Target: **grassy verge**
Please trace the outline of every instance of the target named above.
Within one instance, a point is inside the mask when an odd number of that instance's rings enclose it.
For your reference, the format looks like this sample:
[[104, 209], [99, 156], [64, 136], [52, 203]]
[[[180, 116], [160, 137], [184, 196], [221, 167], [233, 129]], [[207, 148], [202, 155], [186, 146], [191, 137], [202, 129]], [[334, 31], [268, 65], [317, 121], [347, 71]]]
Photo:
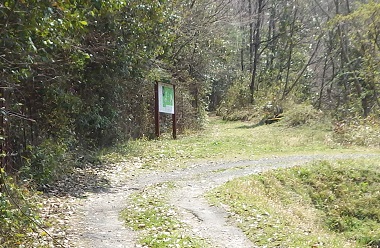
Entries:
[[180, 136], [177, 140], [173, 140], [168, 136], [164, 136], [158, 140], [143, 140], [130, 141], [129, 143], [119, 147], [111, 152], [104, 152], [100, 159], [107, 162], [115, 162], [124, 160], [135, 161], [141, 164], [141, 168], [146, 168], [168, 170], [180, 167], [184, 167], [191, 163], [195, 163], [207, 161], [230, 161], [246, 159], [253, 159], [273, 155], [277, 155], [329, 153], [345, 152], [349, 153], [356, 152], [362, 153], [371, 150], [363, 147], [357, 148], [353, 146], [349, 148], [335, 143], [330, 139], [332, 131], [329, 126], [313, 126], [290, 127], [280, 124], [258, 126], [254, 123], [250, 122], [227, 122], [216, 117], [212, 117], [208, 126], [204, 131], [184, 136]]
[[234, 180], [210, 192], [208, 196], [214, 203], [222, 203], [228, 205], [233, 218], [255, 244], [270, 247], [364, 247], [380, 245], [380, 181], [379, 164], [376, 160], [362, 159], [349, 161], [329, 162], [323, 161], [314, 163], [307, 166], [283, 170], [273, 171]]
[[[260, 126], [252, 122], [227, 122], [216, 117], [212, 117], [208, 126], [204, 131], [180, 137], [176, 140], [172, 140], [168, 134], [157, 140], [140, 140], [132, 141], [111, 152], [105, 152], [101, 159], [109, 162], [128, 161], [139, 165], [138, 168], [153, 170], [170, 170], [208, 161], [224, 162], [265, 157], [298, 154], [317, 154], [356, 153], [373, 153], [377, 150], [360, 146], [346, 146], [334, 142], [332, 127], [326, 124], [316, 122], [312, 124], [296, 125], [291, 122]], [[265, 196], [275, 194], [279, 186], [278, 179], [266, 182], [268, 188], [275, 188], [265, 195], [262, 190], [263, 184], [256, 190], [257, 183], [244, 181], [243, 186], [226, 184], [225, 188], [234, 187], [237, 191], [225, 192], [214, 192], [214, 198], [231, 204], [231, 212], [242, 227], [255, 243], [268, 246], [268, 244], [295, 247], [316, 246], [324, 245], [328, 247], [354, 247], [355, 243], [327, 228], [319, 216], [327, 215], [321, 209], [314, 207], [310, 198], [308, 204], [304, 203], [305, 199], [297, 193], [280, 191], [289, 197], [285, 199], [269, 198]], [[176, 245], [180, 247], [204, 247], [203, 241], [185, 234], [186, 227], [179, 222], [174, 209], [167, 205], [164, 195], [169, 185], [163, 186], [158, 185], [134, 196], [129, 207], [124, 211], [123, 215], [128, 226], [141, 231], [141, 243], [149, 247], [170, 247]], [[292, 180], [287, 187], [292, 188]], [[153, 216], [162, 216], [157, 218]]]
[[122, 212], [122, 217], [128, 226], [135, 230], [140, 232], [140, 242], [144, 247], [161, 248], [171, 247], [202, 248], [207, 247], [206, 241], [194, 236], [187, 230], [187, 226], [179, 220], [179, 218], [175, 209], [165, 202], [167, 193], [174, 185], [168, 183], [164, 183], [147, 188], [141, 193], [137, 193], [133, 195], [128, 207]]

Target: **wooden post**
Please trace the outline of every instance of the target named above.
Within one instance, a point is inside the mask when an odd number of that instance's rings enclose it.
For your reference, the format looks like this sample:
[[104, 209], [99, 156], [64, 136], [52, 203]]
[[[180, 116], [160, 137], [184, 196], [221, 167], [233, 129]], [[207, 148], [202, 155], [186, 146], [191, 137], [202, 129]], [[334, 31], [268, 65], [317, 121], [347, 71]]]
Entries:
[[[0, 173], [0, 193], [6, 192], [5, 191], [5, 186], [4, 175], [1, 173], [5, 173], [6, 165], [6, 159], [4, 155], [5, 151], [5, 144], [4, 140], [5, 136], [5, 126], [4, 119], [5, 121], [4, 113], [0, 113], [0, 135], [2, 138], [0, 141], [0, 164], [1, 162], [0, 169], [1, 169]], [[4, 111], [5, 97], [5, 90], [2, 86], [0, 89], [0, 109]]]
[[158, 82], [156, 82], [155, 85], [155, 132], [156, 138], [159, 138], [160, 134], [160, 126], [159, 116], [160, 118], [159, 109], [159, 105], [158, 86]]
[[9, 133], [9, 117], [5, 116], [5, 112], [8, 108], [7, 104], [8, 96], [8, 87], [1, 87], [1, 91], [0, 100], [1, 101], [0, 106], [1, 110], [3, 110], [3, 113], [1, 113], [1, 119], [0, 136], [2, 136], [0, 151], [1, 157], [1, 167], [6, 171], [4, 172], [9, 172], [11, 171], [11, 167], [9, 157], [8, 159], [9, 147], [8, 139]]
[[[1, 137], [0, 144], [1, 168], [4, 168], [5, 170], [5, 165], [6, 163], [5, 158], [3, 155], [5, 152], [5, 145], [4, 141], [5, 135], [5, 121], [4, 113], [1, 113], [0, 118], [0, 126], [1, 124], [0, 131], [0, 135]], [[0, 88], [0, 109], [3, 110], [4, 110], [5, 100], [5, 90], [2, 86], [2, 88]]]
[[[159, 86], [158, 82], [156, 82], [155, 87], [155, 132], [156, 138], [159, 138], [160, 134], [160, 117], [159, 94]], [[176, 139], [177, 137], [177, 128], [176, 124], [175, 97], [175, 85], [171, 85], [173, 86], [173, 108], [174, 110], [172, 116], [172, 125], [173, 139]], [[163, 111], [163, 113], [167, 113], [169, 114], [173, 111], [167, 112], [168, 111]]]
[[174, 114], [172, 114], [173, 130], [173, 139], [176, 139], [177, 137], [176, 128], [177, 130], [176, 125], [176, 108], [175, 93], [175, 85], [173, 85], [174, 103]]

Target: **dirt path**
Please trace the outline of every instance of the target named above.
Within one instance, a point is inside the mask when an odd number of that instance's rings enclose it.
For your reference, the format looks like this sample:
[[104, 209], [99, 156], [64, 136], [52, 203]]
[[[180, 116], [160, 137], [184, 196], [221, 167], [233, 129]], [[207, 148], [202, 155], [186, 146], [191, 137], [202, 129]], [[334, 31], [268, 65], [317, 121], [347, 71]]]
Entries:
[[187, 223], [195, 234], [206, 239], [215, 247], [255, 247], [235, 225], [228, 221], [226, 209], [219, 208], [209, 205], [203, 196], [205, 192], [234, 178], [273, 169], [301, 165], [307, 162], [323, 159], [327, 160], [363, 157], [359, 155], [336, 154], [338, 155], [321, 155], [273, 157], [256, 160], [220, 164], [212, 163], [199, 164], [188, 168], [169, 172], [149, 172], [134, 176], [121, 173], [124, 164], [121, 164], [108, 174], [112, 186], [104, 192], [90, 194], [86, 199], [82, 200], [75, 217], [71, 220], [72, 230], [69, 234], [71, 242], [71, 247], [81, 247], [86, 248], [95, 247], [99, 248], [118, 247], [142, 247], [137, 244], [137, 234], [122, 224], [118, 217], [120, 212], [126, 205], [128, 197], [134, 191], [141, 190], [150, 185], [165, 182], [174, 182], [177, 186], [170, 197], [170, 204], [178, 209], [183, 222]]

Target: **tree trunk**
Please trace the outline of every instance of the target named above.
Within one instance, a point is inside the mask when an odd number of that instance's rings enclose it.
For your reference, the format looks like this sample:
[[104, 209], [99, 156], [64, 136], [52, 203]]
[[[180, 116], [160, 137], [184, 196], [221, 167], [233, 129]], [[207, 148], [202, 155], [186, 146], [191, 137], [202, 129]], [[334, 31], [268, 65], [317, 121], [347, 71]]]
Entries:
[[289, 79], [290, 74], [291, 64], [293, 53], [294, 44], [293, 39], [295, 27], [295, 23], [297, 15], [297, 7], [294, 12], [293, 18], [290, 29], [289, 38], [289, 43], [288, 49], [289, 53], [288, 54], [286, 75], [285, 78], [285, 82], [282, 98], [283, 100], [290, 91], [290, 89], [288, 89]]
[[245, 6], [245, 0], [242, 0], [242, 3], [240, 11], [240, 24], [241, 40], [240, 57], [240, 64], [241, 70], [243, 73], [245, 68], [244, 63], [244, 55], [246, 46], [245, 41], [246, 43], [245, 36], [245, 30], [243, 20], [243, 10]]
[[[254, 43], [253, 45], [254, 33], [254, 28], [253, 21], [250, 20], [249, 26], [249, 46], [249, 70], [252, 71], [253, 61], [253, 55], [254, 47], [253, 49]], [[252, 6], [252, 0], [248, 0], [248, 5], [249, 19], [251, 19], [253, 17]]]
[[275, 35], [276, 30], [275, 21], [276, 12], [276, 8], [274, 5], [271, 7], [269, 23], [268, 28], [268, 33], [267, 38], [269, 43], [268, 46], [270, 51], [269, 58], [267, 58], [266, 65], [266, 70], [268, 71], [272, 71], [273, 69], [273, 62], [275, 55], [274, 55], [276, 51], [275, 52], [276, 47], [275, 43], [275, 39], [276, 33]]
[[254, 48], [253, 46], [254, 52], [252, 68], [252, 74], [250, 87], [251, 103], [255, 102], [254, 101], [254, 93], [256, 85], [256, 79], [257, 69], [259, 61], [259, 50], [261, 43], [261, 35], [260, 31], [262, 18], [263, 6], [263, 0], [258, 0], [257, 14], [257, 18], [254, 33], [254, 43], [253, 41]]

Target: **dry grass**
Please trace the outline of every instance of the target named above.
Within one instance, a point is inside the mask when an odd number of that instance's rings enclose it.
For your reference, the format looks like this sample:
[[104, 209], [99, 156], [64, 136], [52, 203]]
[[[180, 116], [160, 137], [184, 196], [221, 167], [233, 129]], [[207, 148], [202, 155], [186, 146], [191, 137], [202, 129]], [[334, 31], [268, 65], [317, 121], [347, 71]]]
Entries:
[[[369, 245], [379, 245], [380, 238], [380, 221], [380, 214], [378, 209], [380, 202], [378, 189], [380, 180], [379, 174], [372, 173], [379, 170], [379, 163], [374, 159], [362, 160], [331, 162], [319, 162], [308, 166], [276, 171], [272, 171], [257, 175], [236, 179], [212, 191], [208, 196], [215, 203], [221, 202], [229, 206], [231, 216], [247, 234], [253, 242], [260, 246], [273, 247], [365, 247]], [[356, 170], [356, 174], [351, 172]]]
[[[336, 143], [330, 138], [333, 131], [329, 125], [316, 122], [294, 127], [287, 122], [261, 126], [254, 122], [226, 122], [217, 117], [210, 117], [208, 126], [204, 131], [185, 136], [181, 136], [176, 140], [172, 140], [169, 134], [164, 134], [159, 140], [136, 140], [120, 147], [116, 151], [105, 153], [101, 159], [108, 161], [129, 160], [143, 169], [156, 170], [170, 170], [206, 161], [233, 161], [245, 159], [254, 159], [274, 155], [278, 156], [296, 154], [331, 154], [373, 153], [377, 150], [360, 146], [346, 146]], [[268, 247], [284, 246], [289, 247], [353, 247], [357, 245], [342, 235], [338, 235], [332, 231], [326, 229], [323, 218], [327, 214], [320, 209], [315, 208], [312, 201], [305, 190], [305, 186], [301, 184], [293, 177], [268, 172], [269, 174], [258, 175], [253, 178], [244, 178], [230, 182], [212, 193], [215, 202], [219, 201], [229, 205], [230, 213], [254, 243]], [[159, 208], [165, 204], [157, 201], [155, 207]], [[136, 201], [143, 201], [140, 196], [136, 195]], [[149, 201], [144, 205], [149, 209]], [[152, 242], [148, 240], [143, 242]]]
[[260, 126], [255, 122], [227, 122], [218, 117], [210, 117], [208, 125], [204, 131], [190, 134], [192, 135], [180, 135], [177, 140], [172, 140], [169, 134], [164, 134], [159, 140], [147, 140], [145, 139], [133, 141], [121, 146], [111, 152], [104, 152], [100, 159], [107, 162], [113, 162], [123, 160], [134, 160], [140, 162], [142, 168], [152, 168], [168, 170], [180, 167], [184, 167], [190, 164], [209, 161], [223, 161], [225, 162], [246, 159], [254, 159], [274, 155], [305, 154], [330, 153], [343, 152], [351, 153], [356, 152], [371, 152], [373, 149], [353, 146], [347, 147], [334, 142], [331, 138], [332, 130], [329, 126], [323, 125], [290, 127], [284, 123]]

